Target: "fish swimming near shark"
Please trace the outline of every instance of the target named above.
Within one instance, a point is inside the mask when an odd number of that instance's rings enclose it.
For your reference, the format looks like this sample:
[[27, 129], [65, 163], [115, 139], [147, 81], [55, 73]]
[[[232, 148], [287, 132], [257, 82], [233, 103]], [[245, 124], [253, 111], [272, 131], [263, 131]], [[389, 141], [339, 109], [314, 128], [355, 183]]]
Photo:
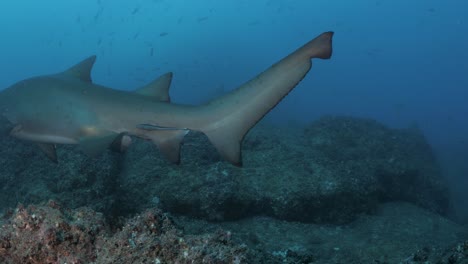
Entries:
[[241, 144], [247, 132], [303, 79], [312, 67], [312, 58], [329, 59], [332, 53], [332, 40], [333, 32], [325, 32], [309, 42], [244, 84], [228, 93], [199, 106], [185, 105], [172, 103], [169, 96], [169, 88], [172, 78], [172, 73], [165, 74], [149, 84], [134, 91], [125, 91], [108, 88], [92, 82], [91, 71], [96, 58], [92, 56], [63, 72], [57, 74], [35, 77], [21, 81], [0, 92], [0, 112], [12, 125], [10, 135], [16, 138], [36, 142], [52, 161], [57, 161], [56, 144], [78, 144], [86, 154], [95, 155], [110, 147], [122, 152], [131, 144], [131, 135], [152, 141], [170, 162], [180, 163], [180, 148], [184, 137], [190, 130], [199, 131], [205, 134], [223, 158], [235, 165], [242, 166]]

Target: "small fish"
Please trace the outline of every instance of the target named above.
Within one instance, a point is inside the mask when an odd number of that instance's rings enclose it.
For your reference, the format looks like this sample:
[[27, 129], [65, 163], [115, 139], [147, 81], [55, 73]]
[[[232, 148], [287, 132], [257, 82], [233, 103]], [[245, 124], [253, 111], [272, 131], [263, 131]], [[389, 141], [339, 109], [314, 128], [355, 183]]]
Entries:
[[167, 36], [169, 33], [167, 32], [162, 32], [158, 35], [161, 37]]
[[104, 9], [102, 6], [101, 6], [97, 12], [94, 16], [94, 21], [96, 22], [100, 17]]
[[134, 8], [131, 14], [134, 15], [139, 11], [139, 7], [135, 7], [137, 8]]
[[197, 20], [197, 22], [202, 22], [208, 19], [210, 17], [206, 16], [204, 17], [199, 17]]

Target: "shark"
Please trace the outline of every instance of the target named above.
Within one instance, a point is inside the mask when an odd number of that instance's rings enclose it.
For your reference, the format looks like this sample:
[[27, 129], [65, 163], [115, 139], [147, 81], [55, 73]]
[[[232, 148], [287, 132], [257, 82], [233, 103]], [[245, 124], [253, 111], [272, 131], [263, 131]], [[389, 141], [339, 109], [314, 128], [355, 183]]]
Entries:
[[109, 148], [118, 151], [125, 151], [132, 142], [132, 137], [138, 137], [154, 142], [164, 157], [173, 163], [180, 163], [180, 152], [184, 137], [190, 130], [204, 133], [223, 159], [237, 166], [242, 166], [241, 144], [247, 132], [273, 108], [302, 80], [311, 69], [313, 58], [326, 59], [331, 58], [333, 32], [324, 32], [240, 86], [225, 94], [200, 105], [177, 104], [171, 101], [169, 90], [173, 75], [170, 71], [144, 86], [132, 91], [126, 91], [107, 87], [93, 83], [91, 72], [97, 56], [91, 56], [62, 72], [29, 78], [18, 82], [0, 92], [0, 114], [12, 125], [8, 135], [18, 139], [35, 142], [51, 160], [57, 162], [56, 145], [65, 144], [77, 144], [88, 155], [95, 156]]

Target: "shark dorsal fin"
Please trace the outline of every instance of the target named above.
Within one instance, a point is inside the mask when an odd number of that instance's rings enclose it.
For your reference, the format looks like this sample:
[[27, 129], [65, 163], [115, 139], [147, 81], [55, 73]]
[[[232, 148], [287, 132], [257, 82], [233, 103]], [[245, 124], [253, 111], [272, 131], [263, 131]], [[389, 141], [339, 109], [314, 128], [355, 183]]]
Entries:
[[135, 90], [136, 93], [154, 98], [156, 100], [166, 102], [170, 102], [169, 90], [172, 79], [172, 72], [168, 72], [147, 85], [142, 87]]
[[96, 55], [94, 55], [87, 58], [75, 65], [70, 68], [64, 72], [62, 73], [65, 75], [70, 77], [77, 78], [83, 81], [88, 82], [92, 82], [91, 75], [91, 71], [96, 59]]

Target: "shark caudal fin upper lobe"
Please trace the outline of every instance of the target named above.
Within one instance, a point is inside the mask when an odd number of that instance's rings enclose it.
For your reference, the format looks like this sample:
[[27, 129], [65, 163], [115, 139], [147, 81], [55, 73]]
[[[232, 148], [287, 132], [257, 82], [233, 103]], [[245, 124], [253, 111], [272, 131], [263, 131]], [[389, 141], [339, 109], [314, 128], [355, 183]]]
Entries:
[[303, 79], [312, 66], [311, 59], [315, 58], [326, 59], [330, 58], [332, 53], [332, 40], [333, 32], [327, 32], [320, 35], [292, 53], [252, 79], [231, 92], [219, 98], [213, 100], [200, 108], [201, 114], [200, 124], [195, 129], [201, 131], [206, 134], [209, 139], [223, 157], [234, 165], [242, 166], [241, 151], [241, 143], [246, 133], [267, 113]]

